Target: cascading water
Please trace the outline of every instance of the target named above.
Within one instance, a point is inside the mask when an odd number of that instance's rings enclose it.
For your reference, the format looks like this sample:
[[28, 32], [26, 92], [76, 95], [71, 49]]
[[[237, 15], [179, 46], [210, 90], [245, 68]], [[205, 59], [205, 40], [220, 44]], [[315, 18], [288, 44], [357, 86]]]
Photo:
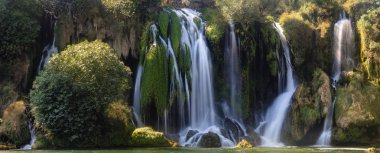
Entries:
[[[351, 24], [351, 20], [346, 17], [345, 12], [343, 12], [339, 21], [335, 24], [334, 29], [334, 59], [332, 71], [332, 86], [335, 90], [340, 77], [341, 71], [344, 70], [351, 70], [355, 64], [352, 58], [354, 49], [354, 32]], [[324, 124], [323, 130], [320, 136], [317, 141], [316, 146], [329, 146], [331, 142], [331, 138], [333, 122], [334, 107], [336, 100], [336, 96], [333, 102], [329, 108], [328, 112], [325, 119]]]
[[32, 125], [32, 123], [29, 123], [28, 127], [30, 132], [31, 138], [30, 142], [22, 147], [20, 148], [23, 150], [31, 150], [34, 143], [35, 143], [36, 139], [35, 129]]
[[229, 23], [230, 26], [230, 30], [227, 37], [226, 42], [225, 52], [224, 54], [225, 66], [224, 70], [226, 70], [225, 74], [229, 87], [229, 97], [230, 95], [229, 101], [232, 111], [231, 109], [232, 113], [227, 115], [230, 116], [237, 120], [241, 120], [241, 102], [240, 98], [241, 96], [240, 91], [241, 93], [240, 71], [240, 67], [238, 59], [239, 59], [238, 46], [238, 42], [236, 37], [234, 24], [232, 20]]
[[[52, 29], [53, 29], [53, 40], [51, 44], [48, 44], [44, 47], [39, 65], [37, 69], [37, 73], [38, 73], [47, 65], [48, 61], [52, 56], [54, 54], [58, 53], [58, 49], [55, 45], [55, 34], [54, 32], [56, 24], [55, 20], [53, 25], [54, 25]], [[29, 125], [28, 125], [31, 137], [30, 143], [25, 145], [20, 149], [26, 150], [30, 150], [35, 142], [36, 138], [35, 129], [32, 122], [30, 122]]]
[[[191, 58], [191, 91], [190, 95], [191, 99], [190, 103], [189, 114], [190, 123], [189, 127], [180, 133], [180, 143], [184, 146], [197, 146], [203, 135], [209, 132], [212, 132], [218, 135], [222, 146], [234, 146], [233, 142], [222, 135], [220, 128], [217, 123], [217, 116], [215, 112], [212, 73], [212, 67], [211, 58], [204, 33], [204, 23], [200, 17], [200, 13], [190, 9], [183, 9], [179, 10], [174, 10], [178, 16], [182, 19], [182, 36], [181, 41], [182, 45], [190, 50]], [[191, 136], [188, 135], [189, 131], [199, 131]], [[195, 22], [200, 20], [200, 25]]]
[[[134, 118], [136, 122], [138, 127], [142, 127], [144, 124], [141, 119], [141, 80], [144, 69], [141, 63], [138, 66], [137, 70], [137, 74], [136, 76], [134, 92], [133, 103], [133, 112]], [[156, 25], [154, 23], [150, 28], [153, 40], [153, 47], [156, 47], [157, 45], [156, 35], [158, 30]], [[148, 52], [148, 47], [147, 45], [146, 52]]]
[[[291, 104], [291, 100], [294, 93], [296, 89], [296, 82], [293, 73], [293, 69], [291, 64], [290, 55], [290, 49], [282, 28], [277, 22], [274, 26], [280, 37], [282, 46], [284, 50], [284, 56], [286, 67], [286, 78], [280, 78], [282, 79], [286, 79], [286, 87], [284, 91], [277, 97], [267, 111], [264, 120], [260, 126], [264, 130], [259, 130], [262, 137], [262, 146], [283, 146], [283, 143], [281, 141], [281, 132], [283, 125], [288, 109]], [[279, 85], [280, 83], [282, 81], [279, 81]]]
[[140, 95], [141, 89], [140, 91], [141, 83], [141, 79], [143, 71], [143, 69], [142, 65], [139, 64], [137, 71], [137, 75], [136, 76], [134, 92], [133, 103], [133, 111], [135, 119], [137, 123], [138, 128], [139, 127], [143, 126], [143, 122], [141, 120], [141, 114], [140, 110], [141, 110], [140, 98], [141, 94]]
[[[38, 67], [38, 72], [39, 72], [47, 65], [48, 61], [52, 55], [58, 53], [58, 49], [55, 45], [55, 39], [56, 41], [55, 35], [54, 33], [53, 37], [53, 41], [52, 44], [49, 44], [45, 46], [42, 52], [42, 56]], [[56, 25], [56, 24], [55, 22], [54, 25], [54, 29]]]
[[[181, 32], [180, 45], [180, 49], [173, 48], [172, 32], [166, 38], [159, 34], [163, 31], [158, 32], [161, 27], [157, 28], [154, 23], [150, 29], [154, 38], [152, 46], [147, 46], [147, 51], [152, 47], [162, 46], [166, 52], [166, 60], [169, 64], [169, 107], [165, 108], [163, 114], [159, 114], [156, 122], [158, 129], [163, 131], [167, 134], [172, 133], [171, 126], [177, 126], [179, 129], [180, 143], [184, 146], [198, 146], [206, 133], [212, 133], [216, 134], [222, 147], [233, 147], [239, 140], [240, 136], [246, 135], [244, 126], [239, 122], [240, 116], [234, 111], [235, 115], [228, 114], [224, 116], [230, 116], [235, 118], [225, 118], [224, 121], [217, 116], [214, 105], [214, 99], [212, 73], [212, 66], [210, 52], [206, 41], [204, 28], [205, 24], [200, 17], [200, 13], [190, 9], [184, 9], [176, 10], [166, 10], [166, 13], [175, 13], [179, 20]], [[141, 102], [140, 101], [140, 84], [144, 70], [141, 64], [138, 68], [136, 79], [134, 99], [134, 106], [133, 106], [135, 118], [140, 117]], [[229, 47], [234, 53], [236, 57], [232, 60], [233, 67], [230, 73], [238, 73], [233, 75], [232, 84], [235, 84], [239, 78], [237, 59], [237, 40], [232, 26], [231, 34], [232, 32], [231, 41]], [[232, 102], [240, 102], [240, 100], [235, 100], [240, 97], [239, 92], [234, 92]], [[185, 68], [182, 60], [189, 60], [189, 68], [184, 70], [180, 68]], [[236, 109], [241, 106], [232, 106]], [[235, 86], [232, 90], [238, 90]], [[228, 129], [233, 127], [233, 131]], [[173, 117], [174, 114], [179, 117]], [[172, 107], [177, 105], [178, 108]], [[189, 135], [192, 131], [194, 133]]]

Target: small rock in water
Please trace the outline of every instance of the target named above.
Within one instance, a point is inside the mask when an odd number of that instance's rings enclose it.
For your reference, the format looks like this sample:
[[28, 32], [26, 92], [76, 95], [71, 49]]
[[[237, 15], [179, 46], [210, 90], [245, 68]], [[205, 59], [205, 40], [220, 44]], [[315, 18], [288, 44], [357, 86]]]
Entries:
[[216, 133], [210, 132], [207, 133], [202, 136], [200, 141], [198, 145], [200, 146], [198, 147], [211, 148], [221, 147], [221, 141], [219, 137]]
[[369, 153], [376, 153], [376, 151], [377, 153], [376, 148], [372, 147], [370, 148], [368, 148], [367, 151]]
[[186, 135], [186, 141], [187, 141], [192, 137], [198, 133], [200, 132], [197, 130], [189, 130], [187, 134]]

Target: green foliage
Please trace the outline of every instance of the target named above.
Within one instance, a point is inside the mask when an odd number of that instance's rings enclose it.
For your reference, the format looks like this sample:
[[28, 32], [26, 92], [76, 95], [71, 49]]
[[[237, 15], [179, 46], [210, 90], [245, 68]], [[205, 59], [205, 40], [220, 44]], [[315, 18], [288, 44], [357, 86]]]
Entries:
[[125, 94], [130, 89], [130, 71], [116, 56], [108, 45], [99, 41], [89, 42], [85, 41], [76, 45], [70, 46], [59, 55], [55, 55], [49, 62], [48, 66], [37, 78], [34, 83], [32, 91], [30, 92], [32, 112], [35, 117], [36, 125], [52, 135], [52, 139], [56, 139], [63, 140], [67, 145], [74, 146], [90, 146], [99, 144], [101, 135], [102, 119], [101, 115], [108, 104], [114, 101], [126, 99]]
[[108, 11], [112, 13], [117, 16], [126, 17], [131, 17], [135, 14], [136, 4], [136, 0], [101, 0], [107, 11]]
[[379, 88], [368, 83], [361, 73], [353, 72], [352, 77], [347, 85], [338, 87], [336, 97], [336, 101], [334, 115], [336, 125], [335, 128], [336, 134], [334, 134], [333, 140], [339, 144], [346, 144], [350, 143], [355, 144], [373, 144], [378, 137], [378, 133], [376, 129], [380, 124], [380, 105], [378, 105], [380, 98], [379, 92], [380, 92]]
[[166, 55], [166, 51], [164, 47], [160, 44], [155, 47], [151, 46], [150, 50], [146, 55], [144, 65], [144, 73], [142, 77], [141, 88], [141, 95], [142, 99], [141, 100], [143, 107], [149, 107], [152, 102], [156, 105], [157, 111], [158, 114], [162, 114], [169, 104], [168, 101], [168, 96], [169, 88], [168, 90], [169, 82], [168, 63]]
[[2, 116], [3, 123], [1, 124], [0, 128], [0, 132], [9, 138], [10, 141], [17, 146], [20, 146], [27, 143], [30, 139], [30, 133], [28, 127], [28, 119], [25, 113], [25, 103], [22, 101], [18, 101], [9, 105], [5, 110]]
[[180, 51], [181, 33], [182, 35], [180, 19], [178, 17], [175, 12], [170, 12], [170, 38], [172, 45], [172, 46], [177, 57], [178, 57], [179, 51]]
[[298, 86], [294, 96], [291, 108], [290, 116], [290, 123], [289, 123], [291, 139], [301, 143], [304, 138], [312, 129], [318, 125], [327, 114], [327, 112], [332, 103], [332, 96], [330, 84], [330, 79], [328, 75], [320, 69], [316, 69], [313, 73], [313, 79], [309, 82], [304, 82]]
[[206, 8], [202, 10], [202, 14], [204, 19], [206, 22], [206, 36], [214, 45], [219, 44], [222, 37], [226, 29], [226, 25], [227, 23], [224, 17], [218, 9], [212, 8]]
[[[130, 136], [134, 128], [133, 124], [131, 123], [132, 117], [131, 111], [128, 107], [127, 104], [120, 102], [116, 102], [109, 104], [107, 108], [104, 113], [106, 124], [105, 128], [104, 129], [103, 145], [101, 146], [127, 146], [130, 138]], [[113, 128], [108, 128], [111, 127]]]
[[225, 18], [234, 20], [235, 21], [244, 24], [251, 23], [254, 21], [264, 21], [266, 16], [275, 14], [275, 12], [281, 10], [282, 8], [282, 1], [280, 0], [215, 0], [216, 5], [220, 10]]
[[15, 90], [15, 88], [13, 84], [11, 83], [5, 83], [7, 84], [2, 84], [0, 87], [0, 114], [2, 114], [5, 108], [12, 102], [16, 100], [17, 97], [18, 99], [18, 94]]
[[369, 11], [367, 14], [363, 15], [357, 23], [358, 30], [360, 35], [361, 51], [360, 51], [362, 66], [362, 71], [366, 74], [368, 79], [375, 84], [380, 84], [380, 28], [380, 18], [379, 20], [380, 14], [380, 10], [378, 7], [377, 9]]
[[138, 147], [168, 147], [172, 146], [170, 141], [166, 138], [162, 132], [157, 132], [152, 129], [153, 128], [148, 127], [144, 127], [142, 128], [138, 128], [134, 130], [131, 136], [130, 143], [131, 146]]
[[164, 39], [166, 40], [168, 37], [169, 19], [170, 21], [169, 15], [167, 11], [161, 11], [161, 13], [159, 15], [158, 20], [159, 30]]
[[[0, 12], [0, 46], [0, 64], [0, 68], [3, 69], [8, 67], [16, 63], [15, 59], [18, 58], [21, 54], [31, 52], [31, 49], [33, 49], [33, 45], [35, 45], [37, 36], [40, 29], [40, 25], [38, 23], [38, 19], [40, 15], [39, 8], [35, 1], [36, 0], [30, 0], [26, 1], [20, 0], [2, 0], [1, 6], [2, 8]], [[29, 9], [33, 7], [35, 9]]]

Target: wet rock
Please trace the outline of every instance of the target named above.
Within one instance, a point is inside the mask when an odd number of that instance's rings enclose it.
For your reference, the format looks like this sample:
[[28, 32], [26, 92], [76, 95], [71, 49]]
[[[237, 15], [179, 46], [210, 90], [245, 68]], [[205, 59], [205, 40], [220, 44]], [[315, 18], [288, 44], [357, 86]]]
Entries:
[[216, 133], [211, 132], [207, 132], [209, 133], [204, 134], [201, 138], [198, 144], [199, 147], [210, 148], [211, 148], [221, 147], [221, 141], [219, 137]]
[[329, 108], [332, 103], [332, 99], [331, 84], [330, 79], [326, 73], [319, 69], [313, 73], [313, 78], [311, 82], [305, 82], [299, 85], [293, 97], [293, 101], [290, 112], [290, 116], [289, 121], [287, 125], [290, 130], [289, 131], [288, 137], [291, 143], [300, 144], [312, 144], [315, 139], [317, 139], [317, 135], [309, 135], [312, 137], [306, 139], [307, 135], [313, 132], [313, 129], [322, 123], [327, 113]]
[[235, 143], [237, 143], [237, 141], [238, 141], [240, 137], [244, 136], [244, 132], [242, 127], [240, 126], [238, 122], [234, 120], [229, 118], [225, 118], [224, 123], [224, 128], [226, 131], [226, 135], [228, 135], [224, 137], [231, 138], [236, 142]]
[[186, 135], [186, 141], [187, 141], [192, 137], [198, 133], [200, 132], [197, 130], [189, 130], [187, 134]]
[[335, 124], [332, 139], [334, 143], [339, 145], [348, 144], [376, 145], [380, 144], [380, 105], [378, 105], [380, 100], [380, 90], [376, 87], [366, 81], [365, 77], [358, 73], [354, 72], [349, 83], [345, 86], [338, 86], [336, 93], [336, 101], [334, 114], [334, 118]]

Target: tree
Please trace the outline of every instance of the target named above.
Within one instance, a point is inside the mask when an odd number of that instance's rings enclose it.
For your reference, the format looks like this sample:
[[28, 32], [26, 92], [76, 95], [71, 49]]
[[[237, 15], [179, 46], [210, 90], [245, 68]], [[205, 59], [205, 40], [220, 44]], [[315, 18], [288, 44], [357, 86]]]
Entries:
[[109, 45], [100, 41], [88, 42], [86, 41], [69, 47], [58, 55], [54, 55], [48, 64], [46, 69], [38, 76], [34, 83], [32, 91], [30, 93], [32, 112], [35, 117], [35, 121], [37, 126], [47, 133], [53, 135], [53, 137], [67, 142], [66, 146], [92, 146], [100, 143], [101, 132], [109, 128], [104, 126], [104, 112], [110, 103], [118, 101], [125, 101], [128, 97], [125, 95], [130, 88], [130, 71], [115, 55]]
[[278, 9], [281, 9], [280, 4], [282, 4], [283, 3], [279, 0], [216, 0], [215, 2], [217, 7], [218, 7], [227, 19], [232, 19], [237, 22], [245, 23], [249, 23], [255, 21], [261, 21], [265, 20], [265, 17], [269, 15], [274, 15]]

